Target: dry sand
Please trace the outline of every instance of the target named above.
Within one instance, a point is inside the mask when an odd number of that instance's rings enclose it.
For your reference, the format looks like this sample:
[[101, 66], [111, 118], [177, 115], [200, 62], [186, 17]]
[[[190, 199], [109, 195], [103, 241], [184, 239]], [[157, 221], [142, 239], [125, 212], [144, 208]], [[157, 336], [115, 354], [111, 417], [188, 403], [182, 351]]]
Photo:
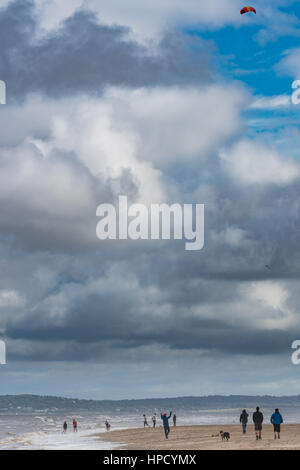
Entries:
[[[273, 429], [272, 425], [267, 424], [263, 426], [263, 433], [261, 441], [256, 441], [253, 425], [248, 425], [247, 434], [242, 436], [241, 426], [237, 425], [227, 426], [185, 426], [171, 427], [171, 432], [167, 441], [165, 438], [163, 428], [159, 427], [155, 429], [150, 428], [132, 429], [120, 431], [113, 431], [103, 434], [98, 435], [101, 439], [120, 444], [119, 449], [144, 450], [300, 450], [300, 425], [296, 424], [282, 425], [281, 440], [274, 439]], [[231, 438], [228, 442], [222, 442], [221, 437], [216, 436], [221, 429], [230, 432]]]

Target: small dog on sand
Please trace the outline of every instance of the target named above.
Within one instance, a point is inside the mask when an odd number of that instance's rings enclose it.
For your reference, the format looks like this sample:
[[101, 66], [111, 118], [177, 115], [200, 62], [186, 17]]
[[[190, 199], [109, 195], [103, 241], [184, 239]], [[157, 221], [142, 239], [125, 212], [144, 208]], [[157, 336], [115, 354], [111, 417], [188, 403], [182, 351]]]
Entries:
[[230, 438], [230, 434], [231, 433], [227, 432], [220, 431], [220, 436], [222, 437], [222, 441], [225, 440], [227, 440], [227, 442]]

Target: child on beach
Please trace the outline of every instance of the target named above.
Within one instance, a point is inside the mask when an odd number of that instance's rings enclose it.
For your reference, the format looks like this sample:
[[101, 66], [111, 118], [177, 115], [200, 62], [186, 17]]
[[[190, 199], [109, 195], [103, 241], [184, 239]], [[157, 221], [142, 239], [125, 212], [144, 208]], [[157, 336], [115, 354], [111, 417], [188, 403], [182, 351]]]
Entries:
[[157, 427], [156, 426], [156, 413], [154, 413], [154, 415], [152, 417], [153, 428]]
[[73, 420], [73, 431], [76, 432], [77, 432], [77, 422], [75, 418]]
[[274, 429], [274, 438], [275, 440], [278, 436], [278, 439], [280, 439], [280, 426], [283, 422], [283, 419], [281, 413], [280, 413], [278, 408], [276, 408], [274, 413], [272, 415], [270, 420], [273, 425]]
[[147, 425], [148, 428], [149, 426], [145, 413], [143, 416], [144, 420], [144, 429]]
[[66, 433], [67, 429], [67, 424], [66, 420], [63, 424], [63, 433]]

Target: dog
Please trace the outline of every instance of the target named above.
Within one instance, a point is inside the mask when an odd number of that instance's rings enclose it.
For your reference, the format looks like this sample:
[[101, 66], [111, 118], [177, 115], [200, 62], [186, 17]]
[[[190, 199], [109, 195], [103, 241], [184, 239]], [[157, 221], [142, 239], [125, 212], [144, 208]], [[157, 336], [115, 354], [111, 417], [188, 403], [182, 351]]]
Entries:
[[230, 438], [230, 433], [228, 432], [220, 431], [220, 436], [222, 437], [222, 441], [225, 440], [227, 440], [227, 442]]

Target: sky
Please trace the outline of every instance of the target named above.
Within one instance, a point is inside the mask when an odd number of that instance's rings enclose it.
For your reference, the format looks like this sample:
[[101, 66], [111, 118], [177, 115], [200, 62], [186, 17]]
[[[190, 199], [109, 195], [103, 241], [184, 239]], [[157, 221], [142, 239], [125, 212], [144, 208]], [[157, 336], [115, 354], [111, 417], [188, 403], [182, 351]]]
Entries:
[[[138, 0], [39, 0], [0, 0], [0, 77], [7, 85], [6, 105], [0, 105], [0, 337], [7, 346], [7, 364], [0, 367], [0, 394], [37, 394], [100, 399], [243, 394], [291, 395], [300, 393], [300, 368], [291, 363], [292, 341], [299, 339], [300, 217], [299, 185], [300, 181], [300, 105], [292, 104], [292, 82], [300, 78], [300, 1], [264, 0], [253, 2], [258, 14], [239, 15], [244, 4], [238, 0], [154, 0], [150, 2]], [[126, 195], [131, 203], [205, 204], [205, 242], [202, 251], [185, 251], [183, 241], [100, 241], [96, 236], [96, 207], [102, 203], [116, 203], [119, 195]]]

